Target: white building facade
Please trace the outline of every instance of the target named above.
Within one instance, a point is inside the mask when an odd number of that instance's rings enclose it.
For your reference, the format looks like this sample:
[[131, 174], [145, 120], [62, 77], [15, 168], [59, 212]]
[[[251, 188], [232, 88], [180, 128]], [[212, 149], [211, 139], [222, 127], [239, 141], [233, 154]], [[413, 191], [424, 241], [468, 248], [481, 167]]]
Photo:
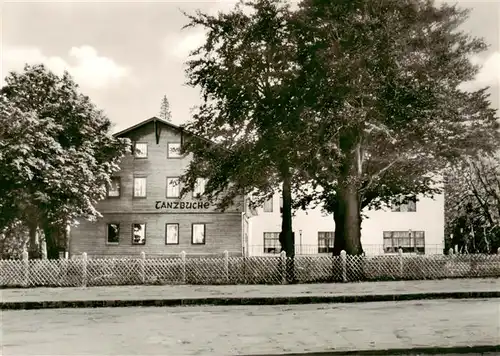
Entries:
[[[386, 207], [380, 210], [369, 210], [363, 211], [364, 218], [362, 223], [361, 238], [363, 249], [366, 255], [380, 255], [397, 253], [400, 246], [405, 253], [418, 254], [443, 254], [444, 246], [444, 195], [440, 194], [433, 198], [419, 197], [414, 201], [393, 207]], [[292, 224], [295, 235], [295, 250], [297, 255], [309, 255], [328, 254], [332, 251], [335, 227], [333, 215], [324, 213], [320, 207], [297, 211], [292, 219]], [[246, 256], [271, 256], [280, 252], [279, 233], [281, 229], [281, 197], [278, 193], [262, 207], [256, 209], [256, 214], [248, 218], [248, 227], [244, 238], [245, 252]]]

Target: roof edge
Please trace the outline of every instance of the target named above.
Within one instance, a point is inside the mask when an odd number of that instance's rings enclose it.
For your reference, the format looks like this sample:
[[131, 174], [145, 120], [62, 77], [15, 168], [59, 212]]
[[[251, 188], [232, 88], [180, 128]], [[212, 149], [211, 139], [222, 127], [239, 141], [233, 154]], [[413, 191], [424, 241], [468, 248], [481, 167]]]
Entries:
[[183, 125], [179, 126], [173, 124], [167, 121], [161, 119], [155, 116], [151, 117], [152, 118], [147, 119], [129, 127], [118, 132], [113, 134], [113, 137], [118, 137], [123, 136], [123, 135], [139, 128], [151, 122], [156, 121], [160, 122], [176, 130], [180, 131], [184, 131]]
[[199, 135], [193, 133], [185, 129], [185, 125], [175, 125], [167, 121], [161, 119], [155, 116], [150, 118], [136, 124], [118, 132], [112, 135], [116, 138], [122, 136], [147, 124], [156, 121], [170, 127], [175, 130], [179, 131], [181, 134], [188, 135], [192, 136], [205, 141], [211, 144], [216, 144], [215, 142]]

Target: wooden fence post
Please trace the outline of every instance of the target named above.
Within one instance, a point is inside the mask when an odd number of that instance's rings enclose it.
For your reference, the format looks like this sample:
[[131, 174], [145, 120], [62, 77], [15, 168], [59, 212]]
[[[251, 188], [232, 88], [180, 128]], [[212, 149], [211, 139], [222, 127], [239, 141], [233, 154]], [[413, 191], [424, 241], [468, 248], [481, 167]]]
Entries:
[[229, 283], [229, 254], [227, 250], [225, 250], [224, 253], [224, 274], [226, 282]]
[[[46, 241], [42, 241], [40, 245], [41, 255], [41, 259], [43, 260], [47, 260], [48, 258], [47, 254], [47, 250]], [[42, 239], [45, 240], [45, 239], [46, 238]]]
[[141, 252], [140, 265], [140, 273], [141, 283], [144, 284], [145, 284], [146, 279], [145, 266], [146, 261], [146, 256], [144, 251]]
[[87, 254], [85, 251], [82, 255], [82, 287], [86, 287], [87, 285], [87, 277], [88, 279], [87, 270], [87, 265], [88, 261]]
[[68, 283], [68, 264], [70, 262], [66, 259], [61, 259], [60, 263], [61, 269], [61, 275], [59, 283], [63, 286], [66, 286]]
[[400, 278], [403, 278], [404, 276], [404, 271], [403, 256], [403, 252], [402, 248], [400, 248], [398, 249], [399, 261], [399, 270]]
[[23, 279], [22, 284], [24, 287], [28, 287], [29, 285], [29, 256], [27, 251], [25, 249], [22, 253], [23, 267]]
[[[245, 254], [242, 259], [243, 267], [243, 280], [246, 285], [248, 283], [248, 279], [247, 260], [248, 262], [247, 257]], [[238, 283], [242, 283], [241, 282], [238, 278]]]
[[186, 284], [186, 253], [187, 252], [183, 251], [180, 253], [181, 261], [181, 268], [182, 274], [181, 279], [182, 277], [182, 283]]
[[287, 278], [287, 260], [286, 253], [285, 251], [281, 251], [280, 256], [281, 260], [282, 274], [282, 284], [286, 284]]
[[[448, 262], [445, 266], [445, 271], [446, 275], [448, 275], [453, 276], [455, 268], [454, 268], [453, 264], [449, 263]], [[448, 251], [449, 259], [451, 261], [452, 261], [454, 257], [454, 252], [457, 251], [452, 248], [454, 247], [450, 247]], [[455, 247], [456, 249], [458, 248], [456, 247]]]
[[342, 250], [340, 254], [341, 263], [341, 267], [342, 277], [343, 282], [347, 282], [347, 254], [345, 250]]

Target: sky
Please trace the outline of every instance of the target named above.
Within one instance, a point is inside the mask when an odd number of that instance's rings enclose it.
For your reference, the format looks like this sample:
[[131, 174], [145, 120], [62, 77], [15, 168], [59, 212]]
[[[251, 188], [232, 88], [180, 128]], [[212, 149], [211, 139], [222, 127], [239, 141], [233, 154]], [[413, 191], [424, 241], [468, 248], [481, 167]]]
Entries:
[[[114, 124], [114, 131], [122, 130], [139, 122], [159, 114], [162, 96], [166, 95], [170, 103], [173, 123], [179, 125], [191, 119], [191, 108], [201, 103], [199, 89], [186, 86], [185, 65], [189, 51], [202, 43], [204, 34], [197, 29], [181, 30], [187, 21], [181, 10], [192, 12], [198, 9], [207, 12], [228, 11], [235, 4], [235, 0], [175, 1], [101, 1], [74, 1], [9, 1], [1, 4], [1, 65], [0, 70], [2, 81], [9, 71], [21, 71], [25, 63], [44, 63], [50, 69], [59, 74], [67, 70], [79, 85], [82, 93], [88, 95], [95, 104], [104, 111]], [[459, 1], [460, 5], [473, 9], [470, 18], [463, 28], [475, 36], [483, 37], [491, 48], [473, 61], [483, 66], [472, 87], [490, 85], [493, 107], [499, 109], [500, 93], [500, 0]]]

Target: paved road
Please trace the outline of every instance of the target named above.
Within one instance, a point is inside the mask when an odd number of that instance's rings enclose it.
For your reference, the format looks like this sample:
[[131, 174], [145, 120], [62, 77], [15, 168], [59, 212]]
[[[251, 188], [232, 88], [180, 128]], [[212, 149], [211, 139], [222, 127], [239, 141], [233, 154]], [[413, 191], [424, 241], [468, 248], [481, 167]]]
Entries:
[[232, 285], [210, 286], [173, 285], [161, 286], [127, 286], [76, 288], [43, 288], [21, 289], [8, 289], [0, 290], [0, 299], [5, 302], [54, 301], [63, 300], [67, 301], [82, 300], [125, 300], [202, 298], [229, 297], [249, 298], [256, 297], [273, 297], [277, 296], [286, 297], [300, 296], [349, 295], [389, 294], [414, 293], [463, 292], [477, 292], [500, 291], [500, 278], [485, 278], [483, 279], [459, 279], [407, 281], [373, 282], [349, 283], [281, 285]]
[[204, 355], [239, 355], [338, 350], [402, 348], [415, 347], [440, 347], [500, 344], [500, 307], [498, 299], [482, 300], [447, 300], [314, 305], [209, 307], [78, 309], [2, 311], [2, 355]]

